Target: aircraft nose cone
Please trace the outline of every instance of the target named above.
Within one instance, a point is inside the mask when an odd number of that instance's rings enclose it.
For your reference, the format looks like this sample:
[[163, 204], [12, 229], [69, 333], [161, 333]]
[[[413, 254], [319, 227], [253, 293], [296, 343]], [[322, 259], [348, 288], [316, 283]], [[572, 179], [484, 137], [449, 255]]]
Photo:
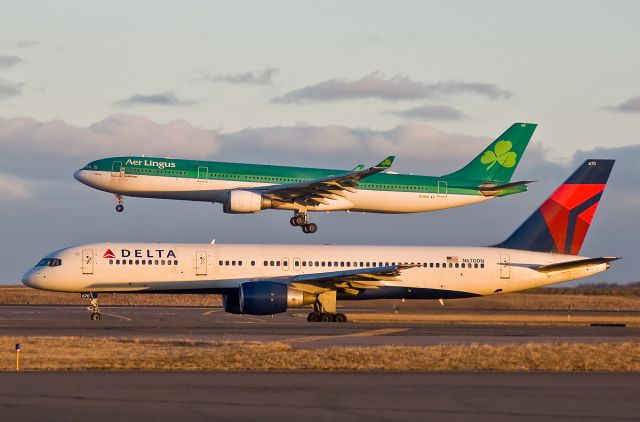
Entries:
[[24, 274], [21, 280], [23, 284], [27, 286], [27, 287], [36, 288], [38, 275], [36, 271], [32, 269], [31, 269]]
[[83, 183], [84, 183], [84, 179], [82, 174], [82, 170], [78, 170], [73, 173], [73, 177], [77, 180]]

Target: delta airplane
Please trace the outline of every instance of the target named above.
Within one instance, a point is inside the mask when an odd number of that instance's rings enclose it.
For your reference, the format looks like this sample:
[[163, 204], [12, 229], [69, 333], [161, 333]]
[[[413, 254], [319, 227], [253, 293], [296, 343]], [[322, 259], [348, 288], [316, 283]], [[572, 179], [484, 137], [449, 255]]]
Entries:
[[74, 173], [75, 178], [90, 187], [115, 194], [118, 212], [124, 211], [123, 196], [199, 201], [222, 203], [224, 212], [234, 214], [255, 213], [265, 209], [289, 210], [295, 212], [289, 223], [294, 226], [300, 226], [305, 233], [316, 233], [317, 225], [309, 221], [308, 211], [355, 211], [379, 213], [417, 213], [467, 205], [525, 191], [528, 181], [510, 182], [512, 175], [536, 128], [536, 124], [516, 123], [473, 160], [460, 170], [440, 177], [399, 174], [388, 171], [394, 159], [392, 155], [373, 167], [357, 166], [351, 171], [343, 170], [291, 167], [145, 157], [113, 157], [93, 161]]
[[346, 321], [346, 314], [337, 313], [336, 300], [397, 299], [435, 299], [462, 298], [507, 293], [590, 276], [606, 270], [617, 257], [590, 258], [578, 255], [603, 192], [614, 160], [586, 160], [505, 242], [489, 247], [459, 247], [256, 245], [101, 243], [65, 248], [47, 255], [23, 276], [23, 283], [32, 288], [64, 292], [78, 292], [91, 299], [91, 319], [100, 319], [97, 293], [210, 293], [223, 295], [224, 309], [230, 313], [266, 315], [284, 312], [290, 307], [313, 306], [307, 321]]

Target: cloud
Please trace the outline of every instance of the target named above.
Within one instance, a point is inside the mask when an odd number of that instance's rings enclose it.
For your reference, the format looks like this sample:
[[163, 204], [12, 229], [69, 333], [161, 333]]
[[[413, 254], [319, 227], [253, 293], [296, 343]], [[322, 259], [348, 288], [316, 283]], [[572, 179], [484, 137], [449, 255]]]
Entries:
[[4, 69], [12, 67], [18, 64], [23, 62], [23, 61], [19, 56], [11, 55], [10, 56], [6, 55], [0, 55], [0, 69]]
[[388, 112], [391, 114], [410, 119], [437, 120], [462, 120], [465, 116], [463, 112], [453, 107], [444, 105], [425, 105], [404, 110]]
[[21, 201], [31, 199], [32, 195], [30, 189], [30, 183], [23, 179], [10, 174], [0, 173], [0, 203], [7, 202]]
[[494, 84], [472, 82], [446, 81], [429, 84], [412, 80], [408, 77], [399, 75], [386, 79], [378, 72], [374, 72], [358, 80], [352, 80], [333, 78], [320, 83], [293, 90], [281, 96], [273, 98], [271, 102], [278, 103], [331, 102], [343, 100], [375, 98], [386, 101], [393, 101], [438, 98], [444, 96], [459, 94], [475, 94], [485, 96], [492, 99], [510, 97], [512, 92], [500, 88]]
[[22, 90], [23, 84], [19, 83], [14, 83], [6, 81], [7, 80], [0, 79], [0, 100], [12, 97], [22, 95]]
[[15, 41], [14, 46], [17, 48], [21, 49], [35, 47], [39, 46], [41, 44], [37, 41], [33, 40], [17, 40], [19, 41]]
[[631, 97], [631, 98], [621, 103], [616, 105], [605, 107], [608, 111], [627, 113], [640, 113], [640, 96]]
[[204, 76], [204, 80], [215, 82], [224, 82], [234, 84], [266, 85], [272, 84], [274, 78], [280, 70], [277, 68], [268, 68], [261, 71], [250, 71], [234, 74], [211, 74]]
[[156, 123], [145, 117], [125, 114], [116, 114], [87, 127], [74, 126], [59, 120], [40, 122], [30, 118], [22, 118], [0, 119], [0, 148], [3, 152], [0, 162], [0, 166], [10, 166], [12, 161], [32, 156], [47, 157], [51, 159], [58, 157], [97, 157], [107, 155], [116, 155], [141, 154], [167, 156], [186, 155], [193, 157], [207, 156], [220, 150], [220, 143], [215, 132], [194, 126], [183, 120], [178, 120], [165, 124]]
[[115, 102], [116, 105], [124, 106], [147, 105], [174, 106], [186, 106], [196, 104], [197, 101], [181, 99], [171, 92], [165, 92], [147, 95], [141, 94], [135, 94], [125, 99]]

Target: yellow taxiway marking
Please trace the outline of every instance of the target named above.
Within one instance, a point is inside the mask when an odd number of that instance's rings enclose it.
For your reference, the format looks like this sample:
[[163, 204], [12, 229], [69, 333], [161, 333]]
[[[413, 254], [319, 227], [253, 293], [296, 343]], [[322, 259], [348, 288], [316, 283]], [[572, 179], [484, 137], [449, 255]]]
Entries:
[[205, 316], [210, 315], [214, 313], [221, 313], [224, 311], [217, 309], [213, 309], [215, 310], [210, 310], [203, 313], [200, 315]]
[[401, 332], [408, 331], [410, 328], [386, 328], [382, 329], [370, 330], [365, 331], [352, 333], [341, 335], [313, 336], [308, 336], [296, 338], [289, 340], [284, 340], [290, 342], [306, 342], [331, 339], [351, 337], [361, 337], [378, 336], [391, 334]]
[[116, 317], [122, 319], [120, 320], [132, 321], [132, 319], [127, 317], [122, 316], [117, 314], [102, 312], [100, 312], [104, 315], [107, 315]]

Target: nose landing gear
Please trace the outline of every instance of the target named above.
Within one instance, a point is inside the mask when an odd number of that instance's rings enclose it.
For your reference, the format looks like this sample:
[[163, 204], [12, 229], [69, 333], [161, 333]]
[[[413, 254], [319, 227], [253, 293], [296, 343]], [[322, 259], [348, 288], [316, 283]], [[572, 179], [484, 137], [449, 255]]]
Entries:
[[297, 226], [301, 227], [303, 232], [309, 234], [315, 233], [317, 230], [317, 224], [308, 222], [308, 214], [305, 212], [296, 212], [290, 220], [290, 224], [293, 226]]
[[91, 321], [97, 320], [101, 320], [101, 311], [98, 304], [98, 297], [97, 293], [81, 293], [81, 298], [90, 298], [90, 304], [87, 308], [91, 313]]
[[123, 212], [124, 208], [124, 207], [122, 204], [123, 200], [123, 196], [119, 194], [116, 194], [115, 196], [117, 204], [116, 207], [116, 211], [119, 213]]

